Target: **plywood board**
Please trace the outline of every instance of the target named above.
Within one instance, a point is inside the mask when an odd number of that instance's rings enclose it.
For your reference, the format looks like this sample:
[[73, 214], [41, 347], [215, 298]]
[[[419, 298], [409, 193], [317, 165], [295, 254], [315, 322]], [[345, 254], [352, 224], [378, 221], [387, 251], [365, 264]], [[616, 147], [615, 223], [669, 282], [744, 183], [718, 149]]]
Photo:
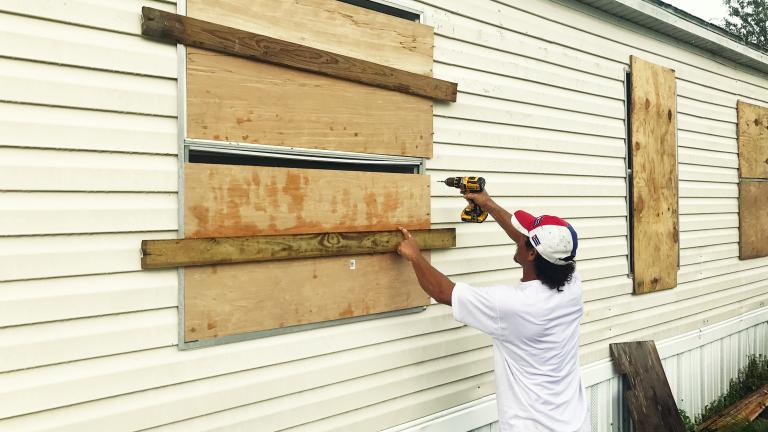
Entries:
[[617, 370], [626, 377], [629, 384], [625, 393], [625, 397], [635, 430], [639, 432], [653, 432], [657, 431], [684, 432], [685, 428], [679, 413], [656, 348], [653, 341], [639, 341], [635, 342], [617, 343], [610, 344], [610, 353]]
[[178, 43], [240, 57], [325, 75], [350, 81], [438, 100], [456, 102], [457, 84], [392, 67], [274, 38], [203, 20], [196, 19], [143, 6], [142, 35], [174, 43]]
[[432, 101], [424, 98], [316, 74], [249, 60], [190, 47], [187, 51], [187, 100], [188, 134], [190, 138], [366, 153], [430, 157], [432, 153]]
[[741, 178], [751, 178], [768, 179], [768, 107], [763, 107], [739, 101], [737, 105], [739, 162], [739, 173]]
[[672, 288], [677, 285], [679, 237], [678, 224], [678, 191], [676, 151], [676, 87], [674, 71], [631, 56], [631, 125], [633, 186], [633, 246], [634, 292], [639, 294]]
[[[185, 273], [185, 339], [189, 341], [340, 319], [427, 305], [430, 299], [419, 286], [409, 262], [395, 254], [316, 258], [297, 261], [281, 261], [186, 268]], [[354, 259], [354, 269], [349, 263]]]
[[291, 42], [297, 43], [425, 75], [431, 75], [434, 39], [432, 27], [333, 0], [187, 0], [187, 16], [209, 21]]
[[[376, 231], [372, 232], [317, 233], [305, 234], [235, 237], [225, 237], [194, 239], [148, 240], [142, 241], [142, 257], [141, 261], [143, 269], [269, 261], [349, 255], [395, 252], [403, 239], [403, 234], [399, 231]], [[455, 228], [409, 231], [422, 250], [428, 250], [454, 247], [456, 243]]]
[[399, 226], [415, 229], [429, 229], [430, 223], [429, 176], [421, 175], [285, 168], [198, 164], [185, 164], [185, 237], [190, 238], [331, 232], [346, 232], [395, 230]]
[[768, 181], [759, 181], [741, 180], [739, 187], [739, 235], [740, 259], [747, 259], [768, 256]]

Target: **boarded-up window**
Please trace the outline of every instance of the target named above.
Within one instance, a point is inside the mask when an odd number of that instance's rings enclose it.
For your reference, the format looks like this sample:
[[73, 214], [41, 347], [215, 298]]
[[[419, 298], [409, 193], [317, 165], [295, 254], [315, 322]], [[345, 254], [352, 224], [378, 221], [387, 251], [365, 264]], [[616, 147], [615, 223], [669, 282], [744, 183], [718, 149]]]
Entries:
[[634, 292], [640, 294], [676, 287], [679, 258], [677, 154], [676, 131], [676, 84], [674, 71], [631, 56], [630, 118], [631, 167], [632, 175], [632, 208], [633, 216], [632, 237]]
[[740, 182], [739, 187], [739, 214], [740, 258], [744, 259], [768, 256], [768, 208], [768, 108], [739, 101], [737, 105], [739, 161]]
[[[412, 157], [429, 157], [432, 153], [432, 101], [427, 98], [191, 47], [187, 48], [187, 143], [225, 142], [295, 148]], [[426, 175], [266, 166], [236, 166], [217, 164], [186, 163], [184, 170], [184, 236], [188, 238], [392, 230], [401, 225], [417, 229], [430, 228], [429, 181]], [[420, 289], [409, 263], [392, 253], [191, 267], [184, 271], [183, 328], [186, 347], [217, 338], [247, 333], [254, 336], [297, 330], [314, 324], [429, 305], [429, 297]], [[332, 0], [297, 1], [249, 0], [234, 1], [188, 0], [188, 16], [431, 77], [433, 36], [431, 27]]]

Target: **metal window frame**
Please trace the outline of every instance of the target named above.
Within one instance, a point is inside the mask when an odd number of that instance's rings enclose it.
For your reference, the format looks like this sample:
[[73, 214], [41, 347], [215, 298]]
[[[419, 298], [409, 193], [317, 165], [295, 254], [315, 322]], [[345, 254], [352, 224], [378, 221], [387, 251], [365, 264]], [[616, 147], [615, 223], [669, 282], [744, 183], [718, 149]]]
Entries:
[[[189, 159], [189, 150], [201, 150], [242, 155], [266, 156], [276, 158], [311, 160], [316, 161], [387, 165], [414, 166], [414, 174], [425, 174], [425, 158], [298, 148], [235, 142], [216, 141], [187, 138], [187, 77], [186, 46], [177, 43], [177, 106], [178, 190], [177, 196], [178, 204], [178, 238], [184, 238], [184, 194], [185, 190], [184, 177], [184, 166]], [[426, 310], [426, 306], [422, 306], [361, 316], [244, 333], [193, 341], [185, 341], [184, 268], [180, 266], [177, 270], [178, 292], [178, 334], [178, 350], [185, 350], [213, 346], [322, 328], [339, 325], [417, 313]], [[423, 12], [384, 0], [367, 0], [373, 3], [394, 7], [419, 16], [418, 22], [423, 22]], [[177, 0], [177, 15], [187, 15], [186, 0]]]

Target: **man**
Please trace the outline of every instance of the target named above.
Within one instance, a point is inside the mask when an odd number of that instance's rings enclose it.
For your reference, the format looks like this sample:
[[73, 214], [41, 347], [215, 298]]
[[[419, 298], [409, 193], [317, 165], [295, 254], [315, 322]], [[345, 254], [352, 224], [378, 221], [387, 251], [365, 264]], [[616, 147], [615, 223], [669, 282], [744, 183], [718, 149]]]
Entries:
[[464, 196], [489, 212], [518, 246], [514, 259], [522, 268], [523, 274], [519, 284], [476, 288], [463, 283], [454, 283], [433, 267], [421, 254], [418, 245], [406, 229], [401, 228], [404, 238], [398, 248], [398, 253], [411, 262], [421, 287], [438, 302], [452, 306], [455, 319], [490, 335], [493, 340], [499, 425], [502, 432], [589, 432], [591, 428], [578, 362], [578, 331], [583, 309], [580, 278], [575, 272], [574, 259], [577, 247], [577, 236], [571, 225], [559, 218], [547, 215], [536, 218], [521, 210], [511, 214], [496, 204], [485, 192]]

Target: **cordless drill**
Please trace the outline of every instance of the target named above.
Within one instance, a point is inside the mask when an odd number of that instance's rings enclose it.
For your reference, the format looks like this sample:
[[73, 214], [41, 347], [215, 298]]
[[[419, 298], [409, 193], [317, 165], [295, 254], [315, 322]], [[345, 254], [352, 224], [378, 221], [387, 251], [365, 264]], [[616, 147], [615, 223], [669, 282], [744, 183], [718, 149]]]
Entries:
[[[463, 194], [467, 192], [483, 192], [485, 185], [485, 178], [471, 176], [469, 177], [450, 177], [443, 181], [439, 181], [450, 187], [458, 188], [461, 192]], [[487, 219], [488, 212], [472, 201], [461, 213], [461, 220], [464, 222], [472, 222], [481, 223]]]

